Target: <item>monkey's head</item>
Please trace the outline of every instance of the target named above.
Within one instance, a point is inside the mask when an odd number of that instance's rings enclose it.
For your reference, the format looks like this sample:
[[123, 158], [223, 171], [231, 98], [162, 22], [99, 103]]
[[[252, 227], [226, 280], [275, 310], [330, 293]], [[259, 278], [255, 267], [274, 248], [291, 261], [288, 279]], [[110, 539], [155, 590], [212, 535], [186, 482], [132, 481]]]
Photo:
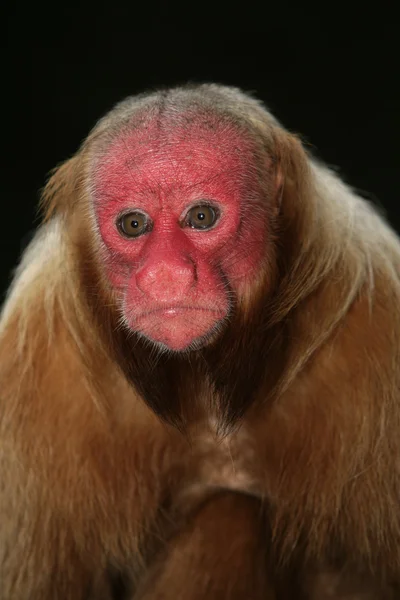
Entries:
[[[89, 323], [99, 332], [106, 348], [150, 407], [165, 420], [182, 424], [190, 417], [184, 414], [187, 401], [204, 405], [205, 396], [220, 407], [221, 420], [226, 423], [237, 420], [264, 385], [265, 377], [279, 378], [281, 362], [276, 340], [285, 339], [270, 330], [271, 309], [281, 281], [291, 281], [281, 276], [275, 240], [288, 183], [299, 178], [285, 176], [298, 147], [259, 102], [235, 89], [212, 85], [201, 85], [177, 88], [130, 98], [118, 105], [98, 123], [77, 154], [58, 169], [46, 187], [44, 198], [48, 219], [57, 211], [72, 221], [65, 227], [74, 248], [82, 299], [87, 298]], [[297, 251], [290, 226], [284, 228], [292, 256], [299, 257]], [[293, 301], [287, 293], [279, 311], [290, 309]]]
[[237, 117], [212, 107], [198, 94], [187, 99], [174, 93], [167, 96], [150, 97], [147, 102], [126, 106], [111, 136], [108, 130], [106, 142], [99, 136], [91, 177], [94, 215], [103, 246], [103, 253], [106, 276], [116, 294], [125, 325], [131, 330], [167, 349], [178, 352], [206, 345], [223, 331], [235, 307], [246, 304], [246, 290], [257, 281], [265, 270], [266, 250], [270, 245], [267, 213], [271, 209], [273, 190], [265, 187], [265, 173], [268, 163], [257, 140]]

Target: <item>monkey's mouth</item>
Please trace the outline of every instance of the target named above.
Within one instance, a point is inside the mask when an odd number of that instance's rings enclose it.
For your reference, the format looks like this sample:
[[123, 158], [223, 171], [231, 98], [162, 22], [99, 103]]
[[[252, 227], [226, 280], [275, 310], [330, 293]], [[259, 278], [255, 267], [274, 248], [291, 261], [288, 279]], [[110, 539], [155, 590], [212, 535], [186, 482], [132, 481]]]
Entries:
[[136, 315], [130, 327], [154, 342], [160, 343], [171, 350], [180, 351], [187, 349], [200, 340], [208, 338], [211, 333], [218, 330], [227, 315], [226, 311], [212, 307], [185, 305], [174, 305], [162, 306], [151, 307]]
[[167, 306], [158, 306], [148, 309], [137, 315], [137, 319], [145, 318], [151, 315], [156, 315], [160, 317], [170, 318], [178, 316], [184, 316], [188, 312], [210, 313], [214, 314], [215, 318], [219, 319], [225, 316], [224, 312], [220, 309], [213, 308], [201, 306], [181, 305], [169, 305]]

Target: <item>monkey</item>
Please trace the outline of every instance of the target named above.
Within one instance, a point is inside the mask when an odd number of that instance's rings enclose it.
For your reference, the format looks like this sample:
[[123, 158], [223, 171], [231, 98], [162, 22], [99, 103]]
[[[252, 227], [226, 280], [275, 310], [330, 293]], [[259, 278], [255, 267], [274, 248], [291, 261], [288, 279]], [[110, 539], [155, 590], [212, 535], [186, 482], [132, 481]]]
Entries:
[[132, 600], [192, 598], [336, 599], [348, 597], [387, 600], [398, 597], [400, 578], [400, 245], [398, 237], [379, 213], [310, 152], [299, 136], [285, 129], [258, 99], [236, 88], [206, 82], [146, 92], [123, 100], [98, 122], [75, 154], [52, 172], [41, 197], [42, 224], [22, 256], [2, 310], [0, 324], [0, 589], [3, 600]]

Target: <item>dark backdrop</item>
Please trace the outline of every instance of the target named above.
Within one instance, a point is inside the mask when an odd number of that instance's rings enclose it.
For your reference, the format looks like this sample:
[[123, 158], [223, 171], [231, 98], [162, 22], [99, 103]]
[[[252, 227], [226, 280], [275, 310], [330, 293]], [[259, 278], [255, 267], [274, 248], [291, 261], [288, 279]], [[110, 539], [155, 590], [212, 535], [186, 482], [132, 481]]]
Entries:
[[288, 128], [301, 134], [327, 163], [338, 166], [346, 180], [382, 206], [392, 224], [400, 231], [398, 162], [399, 114], [398, 48], [395, 13], [388, 13], [382, 3], [369, 12], [364, 2], [362, 11], [350, 6], [339, 9], [337, 3], [323, 3], [320, 12], [301, 3], [228, 3], [224, 12], [222, 2], [185, 4], [124, 2], [91, 3], [83, 1], [79, 4], [7, 3], [7, 30], [2, 42], [3, 82], [3, 131], [10, 131], [10, 139], [3, 134], [5, 156], [2, 186], [3, 227], [1, 237], [0, 291], [4, 291], [21, 249], [35, 224], [35, 212], [39, 191], [50, 169], [73, 153], [99, 117], [125, 96], [156, 86], [191, 81], [213, 81], [236, 85], [257, 93]]

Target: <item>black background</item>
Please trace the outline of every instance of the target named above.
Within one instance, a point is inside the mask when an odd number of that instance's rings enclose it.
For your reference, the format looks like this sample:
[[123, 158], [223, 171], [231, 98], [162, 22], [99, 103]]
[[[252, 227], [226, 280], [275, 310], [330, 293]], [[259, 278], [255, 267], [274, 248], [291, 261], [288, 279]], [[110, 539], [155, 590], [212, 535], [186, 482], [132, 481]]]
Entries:
[[2, 144], [5, 155], [2, 188], [3, 226], [1, 236], [0, 291], [4, 291], [29, 233], [35, 225], [35, 212], [40, 190], [50, 169], [73, 153], [96, 121], [120, 99], [148, 88], [191, 81], [212, 81], [235, 85], [256, 93], [288, 128], [301, 134], [314, 148], [315, 153], [329, 164], [339, 166], [345, 180], [384, 207], [388, 220], [400, 231], [398, 160], [398, 139], [400, 134], [397, 17], [381, 3], [373, 4], [373, 12], [364, 2], [341, 8], [335, 3], [322, 3], [319, 13], [314, 5], [298, 3], [223, 3], [215, 1], [210, 3], [181, 4], [124, 2], [39, 5], [33, 2], [9, 4], [5, 15], [6, 31], [2, 43], [3, 82], [1, 95], [4, 102]]

